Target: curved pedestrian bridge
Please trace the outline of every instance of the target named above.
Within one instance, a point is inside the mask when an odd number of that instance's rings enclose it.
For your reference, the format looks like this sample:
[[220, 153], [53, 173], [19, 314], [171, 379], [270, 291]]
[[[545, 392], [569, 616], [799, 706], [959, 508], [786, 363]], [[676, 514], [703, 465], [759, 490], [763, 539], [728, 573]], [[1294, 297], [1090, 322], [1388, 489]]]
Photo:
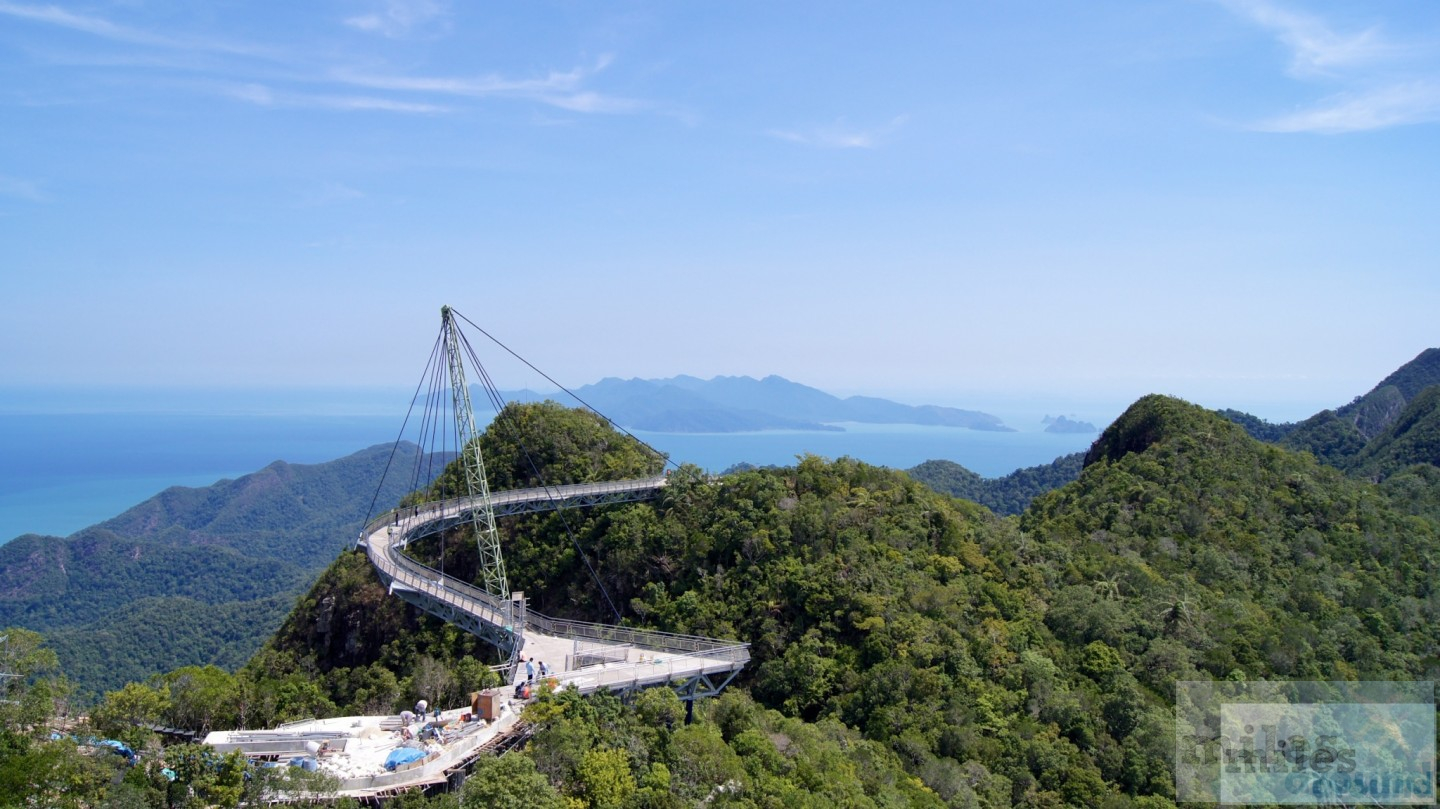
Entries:
[[[401, 551], [407, 543], [469, 521], [473, 512], [485, 506], [476, 498], [458, 498], [392, 510], [365, 526], [358, 542], [391, 593], [452, 624], [515, 652], [511, 660], [529, 658], [547, 663], [553, 684], [587, 693], [600, 690], [621, 691], [668, 684], [685, 700], [716, 694], [750, 661], [747, 643], [552, 618], [526, 610], [523, 594], [515, 593], [508, 604], [471, 585], [411, 559]], [[491, 493], [490, 505], [496, 516], [653, 499], [665, 488], [665, 477], [613, 482], [556, 486]], [[516, 681], [525, 677], [524, 665], [515, 665], [513, 675]]]

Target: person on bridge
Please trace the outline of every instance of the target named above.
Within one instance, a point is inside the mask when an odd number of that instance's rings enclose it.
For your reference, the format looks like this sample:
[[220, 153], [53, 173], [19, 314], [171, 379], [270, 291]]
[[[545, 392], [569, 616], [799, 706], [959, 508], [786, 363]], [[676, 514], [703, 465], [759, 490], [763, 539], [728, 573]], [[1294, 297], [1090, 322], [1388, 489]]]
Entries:
[[545, 662], [540, 660], [539, 667], [539, 673], [542, 679], [548, 676], [550, 672]]
[[527, 682], [533, 682], [535, 678], [535, 668], [533, 662], [533, 657], [531, 658], [527, 658], [525, 666], [527, 677]]

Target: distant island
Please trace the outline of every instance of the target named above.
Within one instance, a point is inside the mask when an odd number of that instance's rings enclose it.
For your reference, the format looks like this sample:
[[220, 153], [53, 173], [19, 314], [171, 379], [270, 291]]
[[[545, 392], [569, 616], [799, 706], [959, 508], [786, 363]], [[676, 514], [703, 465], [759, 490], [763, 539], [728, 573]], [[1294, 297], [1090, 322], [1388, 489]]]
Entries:
[[1063, 415], [1056, 417], [1046, 415], [1042, 421], [1046, 426], [1044, 432], [1062, 434], [1098, 433], [1098, 429], [1091, 423], [1084, 421], [1070, 419]]
[[[708, 380], [685, 375], [662, 379], [631, 379], [607, 378], [574, 391], [587, 404], [625, 427], [665, 433], [722, 433], [779, 430], [844, 431], [837, 423], [900, 424], [955, 427], [981, 431], [1014, 432], [997, 417], [983, 412], [933, 405], [911, 406], [875, 397], [855, 396], [843, 398], [773, 375], [758, 380], [748, 376], [718, 376]], [[507, 400], [536, 401], [548, 395], [525, 391], [505, 393]]]

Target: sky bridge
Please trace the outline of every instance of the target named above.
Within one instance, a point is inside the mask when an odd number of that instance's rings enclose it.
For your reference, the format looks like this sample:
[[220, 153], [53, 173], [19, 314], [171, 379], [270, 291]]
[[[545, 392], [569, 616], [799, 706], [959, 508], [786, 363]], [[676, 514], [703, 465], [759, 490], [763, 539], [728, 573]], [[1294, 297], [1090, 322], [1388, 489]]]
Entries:
[[[587, 693], [600, 690], [625, 691], [660, 685], [671, 686], [686, 702], [720, 692], [749, 661], [748, 644], [618, 626], [553, 618], [528, 610], [523, 593], [510, 591], [496, 517], [646, 500], [656, 497], [667, 485], [665, 476], [608, 482], [560, 485], [496, 492], [490, 490], [466, 380], [465, 357], [469, 359], [499, 417], [505, 403], [458, 326], [467, 319], [447, 307], [441, 307], [442, 330], [423, 377], [432, 380], [428, 395], [416, 399], [427, 404], [420, 432], [453, 442], [463, 496], [392, 510], [367, 523], [357, 540], [390, 593], [493, 644], [507, 657], [513, 682], [526, 676], [523, 660], [545, 661], [555, 684]], [[403, 551], [414, 540], [462, 527], [470, 529], [478, 549], [479, 571], [474, 583], [448, 576], [407, 556]], [[544, 477], [525, 447], [519, 446], [536, 480]]]
[[[389, 593], [498, 647], [513, 685], [527, 678], [523, 659], [546, 662], [550, 686], [585, 693], [604, 691], [627, 693], [650, 687], [671, 687], [691, 710], [696, 699], [715, 694], [728, 685], [750, 660], [747, 643], [550, 617], [528, 610], [524, 593], [510, 591], [495, 518], [649, 500], [661, 495], [669, 480], [663, 476], [493, 492], [489, 489], [460, 356], [469, 350], [455, 326], [453, 311], [442, 308], [442, 335], [426, 375], [449, 382], [450, 419], [427, 413], [422, 429], [433, 437], [448, 420], [464, 485], [464, 495], [390, 510], [365, 524], [357, 541]], [[216, 749], [319, 769], [338, 778], [340, 796], [378, 799], [423, 785], [458, 783], [477, 756], [502, 751], [526, 738], [530, 731], [506, 693], [491, 710], [437, 706], [434, 714], [330, 718], [296, 723], [265, 731], [219, 731], [205, 738]], [[411, 541], [468, 528], [479, 548], [479, 570], [475, 583], [447, 575], [405, 554]], [[498, 396], [482, 367], [479, 372], [499, 412]], [[443, 401], [442, 391], [432, 388], [426, 404]], [[446, 457], [432, 448], [421, 456]], [[535, 479], [542, 471], [532, 463]]]
[[[648, 687], [671, 687], [691, 706], [696, 698], [719, 693], [749, 661], [748, 644], [603, 624], [551, 618], [525, 609], [523, 593], [499, 600], [485, 590], [416, 561], [403, 552], [409, 542], [474, 521], [476, 511], [511, 515], [652, 499], [664, 490], [666, 477], [514, 490], [433, 502], [389, 511], [365, 525], [358, 543], [391, 593], [448, 622], [488, 640], [509, 653], [514, 681], [525, 678], [524, 668], [513, 665], [523, 655], [550, 664], [552, 686], [587, 693], [600, 691], [629, 692]], [[296, 722], [270, 730], [216, 731], [204, 741], [222, 752], [238, 751], [250, 757], [317, 769], [337, 778], [336, 796], [379, 800], [419, 786], [461, 783], [470, 764], [479, 756], [502, 751], [526, 738], [530, 729], [506, 693], [501, 695], [498, 712], [479, 722], [468, 707], [438, 706], [435, 715], [352, 716]], [[297, 794], [281, 800], [308, 800], [316, 796]]]
[[[409, 542], [470, 521], [472, 511], [486, 507], [478, 498], [458, 498], [390, 511], [369, 523], [358, 541], [389, 591], [429, 613], [504, 648], [514, 648], [516, 659], [528, 657], [547, 663], [557, 684], [587, 693], [599, 690], [622, 691], [667, 684], [686, 700], [716, 694], [749, 662], [748, 644], [604, 624], [553, 618], [525, 609], [523, 594], [514, 593], [508, 601], [497, 600], [489, 593], [406, 556], [402, 551]], [[667, 478], [655, 477], [636, 480], [557, 486], [492, 493], [489, 500], [496, 514], [525, 514], [561, 508], [641, 501], [659, 495]], [[512, 671], [512, 682], [525, 678], [524, 669], [517, 664]]]

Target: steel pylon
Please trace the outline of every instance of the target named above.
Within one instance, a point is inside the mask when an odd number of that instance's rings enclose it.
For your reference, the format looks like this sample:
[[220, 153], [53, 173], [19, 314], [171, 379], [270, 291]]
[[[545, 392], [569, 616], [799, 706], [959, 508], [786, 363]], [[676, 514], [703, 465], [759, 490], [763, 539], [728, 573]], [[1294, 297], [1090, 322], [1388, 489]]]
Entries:
[[441, 306], [442, 332], [451, 387], [452, 406], [466, 487], [466, 494], [477, 506], [468, 513], [478, 546], [481, 589], [494, 598], [497, 605], [503, 605], [505, 629], [514, 637], [510, 655], [516, 655], [523, 644], [523, 625], [515, 620], [512, 594], [509, 588], [494, 511], [463, 364], [460, 335], [449, 306]]

